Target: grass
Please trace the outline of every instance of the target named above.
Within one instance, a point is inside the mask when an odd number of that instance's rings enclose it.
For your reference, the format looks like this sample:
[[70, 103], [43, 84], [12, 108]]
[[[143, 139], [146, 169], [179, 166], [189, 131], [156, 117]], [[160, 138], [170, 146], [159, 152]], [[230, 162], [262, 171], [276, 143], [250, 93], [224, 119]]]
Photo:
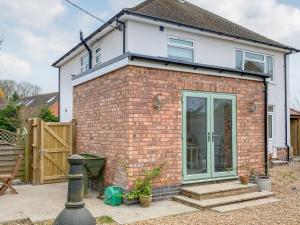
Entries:
[[111, 218], [113, 217], [107, 216], [101, 216], [103, 217], [96, 218], [97, 225], [98, 223], [99, 225], [102, 224], [112, 224], [116, 222]]

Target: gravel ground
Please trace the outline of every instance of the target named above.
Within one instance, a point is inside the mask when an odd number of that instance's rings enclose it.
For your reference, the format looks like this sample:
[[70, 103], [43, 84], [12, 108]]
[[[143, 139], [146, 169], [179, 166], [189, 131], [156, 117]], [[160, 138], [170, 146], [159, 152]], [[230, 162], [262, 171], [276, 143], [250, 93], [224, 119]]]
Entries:
[[[282, 200], [279, 202], [253, 208], [244, 209], [233, 212], [222, 214], [209, 210], [200, 210], [196, 212], [187, 214], [144, 221], [131, 224], [129, 225], [240, 225], [300, 225], [300, 162], [293, 163], [288, 166], [279, 166], [271, 169], [272, 181], [272, 188], [276, 195], [274, 196]], [[28, 221], [21, 222], [17, 222], [4, 225], [33, 225]], [[52, 225], [52, 223], [40, 223], [34, 225]], [[96, 224], [101, 225], [105, 224], [104, 221], [100, 221]], [[114, 222], [110, 224], [116, 225]]]
[[272, 181], [272, 188], [276, 195], [274, 196], [282, 200], [279, 202], [253, 208], [244, 209], [228, 213], [222, 214], [209, 210], [201, 210], [194, 213], [187, 214], [157, 219], [135, 223], [130, 225], [206, 225], [278, 225], [300, 225], [300, 163], [299, 162], [286, 166], [278, 166], [271, 169]]

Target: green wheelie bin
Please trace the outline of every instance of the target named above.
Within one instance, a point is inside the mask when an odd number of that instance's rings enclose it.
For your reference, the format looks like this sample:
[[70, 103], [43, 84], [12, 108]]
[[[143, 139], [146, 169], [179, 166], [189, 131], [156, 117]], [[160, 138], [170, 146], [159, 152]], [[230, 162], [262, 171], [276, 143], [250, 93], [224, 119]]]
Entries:
[[78, 154], [84, 158], [83, 175], [84, 175], [83, 179], [84, 191], [84, 196], [88, 198], [88, 184], [89, 178], [97, 179], [99, 195], [102, 195], [104, 191], [104, 179], [103, 170], [106, 158], [104, 157], [93, 154], [87, 153]]

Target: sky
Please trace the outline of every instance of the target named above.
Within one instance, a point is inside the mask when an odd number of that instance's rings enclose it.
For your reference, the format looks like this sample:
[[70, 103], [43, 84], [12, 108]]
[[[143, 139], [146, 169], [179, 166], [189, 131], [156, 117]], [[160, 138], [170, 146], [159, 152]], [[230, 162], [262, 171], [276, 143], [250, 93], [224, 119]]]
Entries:
[[[0, 35], [4, 40], [0, 50], [0, 79], [12, 79], [18, 81], [27, 81], [38, 85], [42, 87], [44, 93], [50, 92], [58, 90], [58, 70], [50, 65], [79, 42], [79, 30], [82, 30], [85, 37], [103, 24], [68, 4], [65, 0], [0, 0]], [[257, 32], [267, 36], [274, 40], [300, 49], [300, 0], [294, 0], [187, 0], [197, 5]], [[143, 1], [144, 0], [71, 0], [75, 3], [104, 20], [108, 20], [124, 7], [131, 7]], [[296, 98], [300, 99], [300, 64], [300, 54], [290, 56], [291, 92], [291, 98], [292, 102]]]

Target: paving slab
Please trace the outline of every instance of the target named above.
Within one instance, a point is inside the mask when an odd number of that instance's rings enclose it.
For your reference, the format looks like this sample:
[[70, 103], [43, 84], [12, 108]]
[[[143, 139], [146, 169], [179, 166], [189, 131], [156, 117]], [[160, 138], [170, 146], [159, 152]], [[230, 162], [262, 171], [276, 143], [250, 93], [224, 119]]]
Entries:
[[213, 194], [214, 193], [231, 191], [243, 189], [247, 189], [256, 187], [258, 185], [249, 183], [248, 185], [242, 185], [239, 181], [235, 181], [233, 182], [228, 182], [213, 184], [202, 185], [187, 187], [182, 188], [183, 191], [185, 191], [193, 193], [199, 195]]
[[[15, 186], [19, 194], [14, 196], [7, 191], [4, 195], [0, 196], [0, 204], [1, 208], [0, 213], [0, 223], [9, 221], [29, 218], [33, 222], [48, 220], [54, 219], [64, 207], [67, 196], [67, 183], [60, 183], [56, 184], [41, 185], [37, 186], [27, 185]], [[139, 206], [132, 206], [128, 207], [124, 205], [113, 207], [105, 204], [102, 200], [95, 198], [87, 198], [85, 201], [87, 207], [95, 217], [105, 216], [103, 215], [111, 216], [117, 223], [124, 224], [144, 220], [161, 217], [187, 213], [195, 211], [197, 209], [172, 201], [165, 201], [154, 203], [148, 208], [143, 208]]]
[[279, 202], [280, 200], [276, 198], [267, 198], [263, 199], [259, 199], [245, 202], [231, 204], [217, 207], [211, 208], [213, 210], [221, 213], [225, 213], [242, 209], [247, 208], [263, 205], [268, 204]]

